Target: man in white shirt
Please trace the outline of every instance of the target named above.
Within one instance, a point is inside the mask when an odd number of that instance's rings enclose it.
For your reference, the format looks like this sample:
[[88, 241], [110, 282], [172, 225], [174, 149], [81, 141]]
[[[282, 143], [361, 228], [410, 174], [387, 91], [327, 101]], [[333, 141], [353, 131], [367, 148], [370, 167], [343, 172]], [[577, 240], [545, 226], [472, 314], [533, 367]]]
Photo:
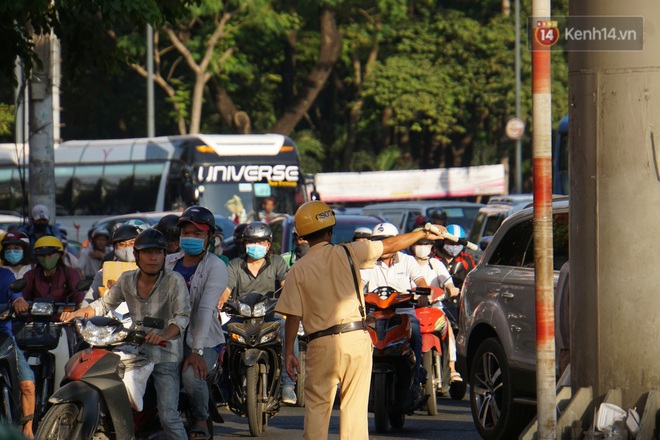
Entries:
[[[420, 268], [414, 257], [400, 252], [383, 254], [372, 269], [364, 269], [360, 271], [366, 292], [370, 292], [381, 286], [388, 286], [400, 292], [405, 292], [409, 289], [416, 287], [427, 287], [428, 285]], [[419, 321], [415, 315], [413, 307], [397, 309], [397, 313], [404, 313], [409, 315], [412, 330], [411, 345], [415, 355], [414, 378], [413, 389], [418, 390], [421, 379], [420, 375], [422, 352], [422, 339]], [[398, 235], [398, 229], [391, 223], [380, 223], [373, 228], [371, 241], [381, 240]], [[418, 306], [423, 307], [429, 303], [426, 295], [420, 295], [418, 301]]]

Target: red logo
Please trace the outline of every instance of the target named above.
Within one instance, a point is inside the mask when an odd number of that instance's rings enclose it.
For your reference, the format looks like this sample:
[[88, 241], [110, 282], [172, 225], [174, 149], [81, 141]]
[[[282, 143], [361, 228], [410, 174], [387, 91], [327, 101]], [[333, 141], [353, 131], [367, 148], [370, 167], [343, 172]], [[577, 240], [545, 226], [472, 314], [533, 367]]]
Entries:
[[536, 27], [534, 33], [535, 39], [537, 43], [543, 46], [551, 46], [557, 43], [560, 37], [560, 33], [558, 28], [557, 21], [546, 21], [538, 20], [536, 23]]

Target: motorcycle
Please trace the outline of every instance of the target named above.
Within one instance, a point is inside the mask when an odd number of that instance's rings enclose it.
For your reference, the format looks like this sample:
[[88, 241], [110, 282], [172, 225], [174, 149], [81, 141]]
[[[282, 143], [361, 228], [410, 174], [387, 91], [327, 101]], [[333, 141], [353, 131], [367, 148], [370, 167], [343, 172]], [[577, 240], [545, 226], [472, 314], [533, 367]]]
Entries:
[[[414, 292], [424, 294], [424, 291], [410, 290], [405, 293], [399, 292], [387, 286], [382, 286], [365, 295], [365, 303], [369, 312], [366, 317], [367, 329], [374, 343], [372, 377], [369, 403], [370, 411], [374, 413], [376, 429], [378, 433], [388, 432], [388, 424], [397, 429], [404, 425], [406, 414], [411, 414], [423, 405], [424, 399], [414, 399], [417, 390], [413, 390], [415, 357], [411, 344], [412, 329], [409, 315], [396, 313], [397, 308], [411, 308], [414, 302]], [[424, 394], [420, 389], [418, 394]]]
[[280, 407], [280, 384], [283, 365], [282, 354], [283, 342], [280, 337], [280, 321], [269, 322], [265, 319], [273, 316], [277, 300], [265, 295], [253, 292], [226, 303], [224, 309], [232, 318], [228, 323], [227, 357], [223, 367], [228, 369], [231, 386], [231, 393], [227, 402], [230, 410], [240, 416], [247, 416], [251, 435], [256, 437], [261, 435], [268, 427], [268, 420], [278, 412]]
[[[0, 332], [0, 423], [19, 425], [21, 417], [21, 395], [19, 384], [16, 346], [12, 337], [6, 333]], [[0, 322], [8, 321], [13, 317], [13, 308], [11, 302], [4, 304], [0, 304]], [[20, 292], [22, 289], [13, 282], [10, 287], [13, 292]]]
[[[29, 323], [14, 321], [14, 332], [16, 341], [23, 352], [35, 376], [36, 398], [36, 406], [34, 416], [34, 426], [37, 427], [40, 419], [46, 412], [49, 405], [48, 399], [55, 389], [56, 384], [60, 384], [64, 376], [64, 365], [74, 353], [78, 340], [74, 332], [60, 322], [54, 322], [54, 318], [58, 318], [62, 312], [75, 310], [77, 304], [70, 302], [56, 302], [48, 298], [39, 298], [29, 302], [28, 317]], [[78, 292], [88, 289], [91, 284], [91, 280], [82, 280], [68, 298], [72, 297]], [[25, 284], [24, 280], [18, 280], [17, 283]]]
[[[144, 409], [141, 413], [133, 411], [130, 405], [127, 391], [120, 375], [124, 369], [120, 362], [120, 355], [112, 351], [113, 348], [124, 345], [140, 346], [144, 342], [145, 332], [141, 330], [127, 329], [121, 321], [104, 316], [97, 316], [90, 318], [78, 319], [74, 321], [78, 333], [91, 347], [78, 352], [67, 362], [62, 387], [51, 396], [49, 401], [52, 405], [42, 420], [36, 434], [36, 438], [47, 440], [54, 439], [115, 439], [148, 438], [160, 429], [154, 395], [148, 386], [144, 398]], [[146, 318], [141, 322], [135, 323], [146, 328], [163, 328], [164, 323], [162, 319]], [[160, 346], [166, 346], [167, 342], [162, 342]]]
[[461, 382], [452, 382], [449, 363], [449, 319], [442, 309], [433, 305], [445, 300], [445, 292], [441, 289], [432, 286], [424, 288], [417, 288], [416, 293], [425, 290], [429, 296], [429, 306], [416, 308], [415, 312], [420, 324], [420, 328], [422, 336], [422, 364], [428, 375], [425, 385], [425, 393], [430, 396], [427, 402], [427, 410], [429, 415], [437, 415], [437, 405], [436, 394], [449, 394], [455, 400], [461, 400], [465, 394], [465, 384]]

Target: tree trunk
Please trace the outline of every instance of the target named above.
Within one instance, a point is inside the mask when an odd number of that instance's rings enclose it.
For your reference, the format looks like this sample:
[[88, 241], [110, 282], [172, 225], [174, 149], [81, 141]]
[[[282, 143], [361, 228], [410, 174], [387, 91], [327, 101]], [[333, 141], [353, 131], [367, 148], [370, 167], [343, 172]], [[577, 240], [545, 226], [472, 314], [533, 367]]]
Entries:
[[225, 123], [229, 127], [241, 134], [247, 134], [251, 133], [251, 123], [249, 115], [245, 112], [238, 109], [224, 87], [220, 85], [216, 78], [212, 78], [208, 83], [215, 106], [218, 112]]
[[321, 42], [318, 60], [310, 73], [307, 77], [303, 88], [299, 90], [291, 105], [285, 109], [283, 114], [271, 129], [271, 132], [286, 135], [290, 134], [314, 102], [329, 76], [341, 52], [342, 42], [342, 37], [338, 29], [334, 10], [327, 8], [322, 8], [320, 16], [320, 22]]

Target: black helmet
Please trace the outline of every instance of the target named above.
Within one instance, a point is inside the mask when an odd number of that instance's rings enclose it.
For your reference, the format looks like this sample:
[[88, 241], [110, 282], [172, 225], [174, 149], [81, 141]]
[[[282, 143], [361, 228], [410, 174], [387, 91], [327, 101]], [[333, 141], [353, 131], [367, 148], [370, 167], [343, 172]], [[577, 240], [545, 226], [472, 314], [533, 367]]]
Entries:
[[175, 241], [179, 239], [180, 233], [180, 229], [178, 225], [179, 220], [179, 216], [174, 214], [170, 214], [161, 218], [155, 228], [161, 232], [165, 236], [168, 241]]
[[248, 224], [246, 223], [239, 223], [234, 229], [233, 234], [234, 240], [235, 242], [239, 242], [243, 240], [243, 234]]
[[96, 227], [92, 232], [91, 237], [92, 239], [96, 238], [100, 236], [103, 236], [109, 239], [111, 238], [110, 236], [110, 232], [104, 227]]
[[167, 248], [167, 242], [163, 234], [155, 228], [150, 228], [138, 234], [135, 240], [134, 249], [139, 251], [154, 248], [166, 250]]
[[177, 225], [180, 226], [185, 222], [190, 222], [200, 229], [205, 230], [210, 229], [210, 233], [214, 233], [216, 228], [215, 218], [212, 212], [206, 208], [199, 206], [191, 206], [184, 211], [179, 218]]
[[447, 220], [447, 216], [446, 212], [442, 209], [436, 209], [431, 213], [430, 218], [431, 222], [433, 220], [445, 221]]
[[124, 224], [115, 230], [113, 235], [112, 242], [115, 243], [124, 241], [136, 238], [139, 235], [140, 231], [137, 226]]
[[254, 222], [247, 225], [243, 234], [243, 240], [246, 242], [264, 241], [265, 240], [272, 242], [273, 237], [271, 228], [268, 224], [261, 222]]

